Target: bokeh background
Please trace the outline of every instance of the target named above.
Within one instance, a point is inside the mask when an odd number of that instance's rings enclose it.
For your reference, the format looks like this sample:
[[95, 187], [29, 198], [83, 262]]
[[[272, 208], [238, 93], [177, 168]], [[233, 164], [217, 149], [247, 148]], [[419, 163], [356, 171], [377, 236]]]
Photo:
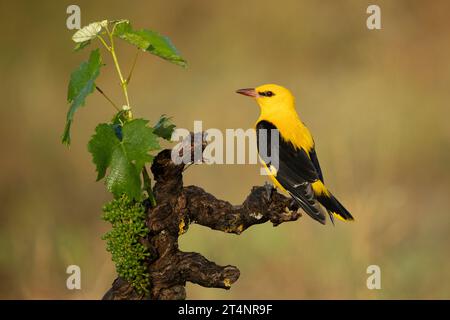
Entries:
[[[355, 223], [322, 226], [307, 217], [275, 228], [268, 224], [253, 227], [240, 236], [225, 234], [194, 225], [180, 239], [180, 249], [198, 251], [219, 264], [232, 264], [241, 267], [241, 277], [230, 291], [203, 288], [192, 284], [187, 285], [188, 299], [272, 298], [277, 299], [450, 298], [450, 173], [450, 109], [450, 30], [448, 1], [222, 1], [94, 1], [76, 1], [81, 8], [82, 24], [103, 19], [129, 18], [136, 27], [153, 29], [169, 36], [190, 64], [186, 70], [150, 55], [141, 54], [129, 90], [136, 115], [156, 120], [163, 113], [170, 115], [179, 127], [192, 129], [194, 120], [204, 120], [204, 128], [250, 128], [259, 114], [255, 103], [234, 93], [235, 89], [276, 82], [290, 88], [297, 97], [297, 108], [314, 135], [327, 184], [356, 217]], [[72, 31], [65, 29], [68, 1], [1, 1], [0, 6], [2, 41], [0, 55], [1, 85], [0, 131], [2, 150], [0, 160], [0, 299], [100, 299], [116, 275], [101, 235], [110, 228], [100, 218], [102, 204], [110, 200], [103, 183], [95, 183], [95, 169], [86, 145], [97, 123], [109, 119], [114, 111], [98, 93], [89, 96], [86, 107], [78, 112], [73, 127], [73, 143], [69, 150], [59, 143], [67, 108], [66, 93], [69, 74], [88, 56], [89, 50], [73, 53]], [[199, 185], [220, 198], [240, 204], [253, 185], [264, 184], [257, 165], [201, 165], [186, 170], [185, 183]], [[123, 100], [110, 59], [105, 55], [107, 65], [96, 83], [117, 101]], [[372, 32], [366, 28], [366, 9], [369, 4], [379, 4], [382, 11], [382, 30]], [[82, 290], [66, 290], [66, 267], [71, 264], [80, 265], [82, 273]], [[373, 264], [380, 265], [382, 274], [382, 290], [368, 290], [366, 268]], [[129, 70], [135, 51], [133, 47], [119, 44], [119, 57], [125, 70]]]

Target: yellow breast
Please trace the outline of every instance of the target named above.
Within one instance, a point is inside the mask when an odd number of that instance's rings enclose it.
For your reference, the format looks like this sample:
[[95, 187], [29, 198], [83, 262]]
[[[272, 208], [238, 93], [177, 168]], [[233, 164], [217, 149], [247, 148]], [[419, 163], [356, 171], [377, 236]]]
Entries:
[[271, 123], [279, 130], [280, 138], [284, 140], [293, 144], [295, 148], [300, 148], [304, 149], [308, 153], [312, 150], [314, 146], [314, 142], [311, 134], [307, 127], [303, 124], [295, 110], [292, 111], [288, 109], [281, 109], [275, 112], [270, 110], [266, 111], [263, 109], [257, 123], [263, 120], [267, 121]]

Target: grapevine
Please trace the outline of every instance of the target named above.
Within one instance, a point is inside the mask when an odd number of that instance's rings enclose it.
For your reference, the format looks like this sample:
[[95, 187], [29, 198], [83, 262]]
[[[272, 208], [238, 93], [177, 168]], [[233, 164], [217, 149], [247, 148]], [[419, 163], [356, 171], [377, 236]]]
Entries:
[[[150, 53], [177, 65], [185, 67], [186, 63], [168, 38], [154, 31], [146, 29], [135, 30], [127, 19], [109, 21], [105, 20], [91, 23], [75, 33], [72, 38], [76, 45], [74, 50], [77, 52], [97, 42], [100, 47], [91, 51], [88, 60], [84, 62], [71, 74], [67, 99], [70, 105], [62, 138], [62, 143], [69, 146], [71, 142], [71, 129], [75, 114], [85, 103], [87, 96], [95, 91], [101, 94], [115, 110], [110, 121], [98, 124], [93, 135], [88, 144], [88, 149], [91, 154], [97, 173], [97, 181], [104, 180], [106, 187], [114, 199], [103, 207], [103, 219], [112, 224], [112, 229], [102, 237], [107, 243], [107, 250], [111, 253], [118, 275], [129, 282], [138, 293], [142, 294], [149, 291], [150, 283], [146, 262], [150, 254], [142, 240], [149, 234], [146, 225], [146, 207], [143, 203], [148, 203], [150, 207], [157, 205], [152, 190], [152, 182], [146, 167], [152, 163], [154, 152], [161, 150], [159, 139], [169, 140], [175, 127], [169, 118], [163, 114], [153, 126], [149, 126], [150, 120], [135, 118], [128, 89], [137, 60], [139, 51]], [[116, 103], [96, 84], [101, 68], [105, 66], [101, 52], [106, 52], [115, 68], [124, 100], [122, 104]], [[124, 41], [138, 48], [127, 77], [119, 61], [116, 40]]]

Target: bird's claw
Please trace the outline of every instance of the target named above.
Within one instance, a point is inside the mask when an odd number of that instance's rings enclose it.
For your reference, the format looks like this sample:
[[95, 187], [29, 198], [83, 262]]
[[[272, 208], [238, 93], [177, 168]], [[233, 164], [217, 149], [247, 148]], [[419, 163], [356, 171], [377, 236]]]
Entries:
[[266, 197], [267, 201], [270, 201], [274, 190], [275, 189], [273, 185], [271, 183], [265, 182], [264, 186], [266, 190]]
[[299, 206], [297, 202], [293, 199], [292, 198], [289, 204], [289, 210], [294, 211], [295, 211], [299, 210]]

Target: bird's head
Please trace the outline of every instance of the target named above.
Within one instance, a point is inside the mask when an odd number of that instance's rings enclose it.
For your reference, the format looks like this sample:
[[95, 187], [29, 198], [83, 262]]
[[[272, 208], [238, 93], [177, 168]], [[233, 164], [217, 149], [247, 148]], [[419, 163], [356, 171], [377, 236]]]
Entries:
[[255, 98], [262, 111], [271, 111], [275, 112], [284, 111], [281, 109], [295, 109], [294, 104], [294, 97], [289, 90], [281, 86], [273, 84], [267, 84], [254, 88], [240, 89], [235, 92], [251, 97]]

